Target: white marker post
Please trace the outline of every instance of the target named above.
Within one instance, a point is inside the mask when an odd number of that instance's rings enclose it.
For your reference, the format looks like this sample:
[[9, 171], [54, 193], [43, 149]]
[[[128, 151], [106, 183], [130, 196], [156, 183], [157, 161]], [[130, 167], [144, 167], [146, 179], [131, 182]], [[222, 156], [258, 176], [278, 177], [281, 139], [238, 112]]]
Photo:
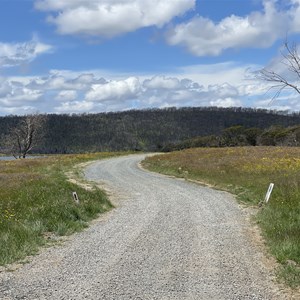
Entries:
[[76, 192], [74, 192], [72, 193], [74, 201], [78, 204], [79, 204], [79, 200], [78, 196]]
[[270, 197], [274, 186], [274, 183], [270, 183], [268, 190], [265, 197], [265, 203], [268, 203]]

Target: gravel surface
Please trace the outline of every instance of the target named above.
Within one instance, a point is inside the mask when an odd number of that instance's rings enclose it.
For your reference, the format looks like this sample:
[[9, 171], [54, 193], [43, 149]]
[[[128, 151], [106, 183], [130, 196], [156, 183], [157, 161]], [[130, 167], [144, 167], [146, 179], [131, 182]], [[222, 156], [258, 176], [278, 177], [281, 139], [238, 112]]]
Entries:
[[138, 163], [146, 156], [142, 155], [133, 155], [93, 163], [84, 170], [86, 178], [93, 181], [100, 182], [113, 192], [112, 198], [117, 200], [117, 208], [94, 222], [90, 228], [73, 236], [62, 244], [44, 250], [30, 262], [13, 272], [0, 272], [0, 299], [125, 299], [161, 300], [168, 299], [208, 299], [285, 299], [273, 282], [263, 262], [264, 256], [249, 236], [250, 225], [243, 210], [239, 208], [232, 196], [225, 192], [217, 191], [191, 183], [148, 172], [139, 168]]

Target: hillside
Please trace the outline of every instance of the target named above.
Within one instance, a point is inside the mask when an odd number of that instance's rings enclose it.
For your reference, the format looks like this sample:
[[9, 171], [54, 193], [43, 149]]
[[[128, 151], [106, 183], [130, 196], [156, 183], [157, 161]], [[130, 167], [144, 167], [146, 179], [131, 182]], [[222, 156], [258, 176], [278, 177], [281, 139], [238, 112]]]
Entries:
[[[37, 152], [44, 153], [64, 153], [104, 151], [109, 150], [136, 150], [155, 151], [160, 150], [167, 144], [180, 142], [184, 140], [199, 136], [218, 135], [226, 128], [237, 125], [241, 125], [247, 128], [255, 127], [263, 129], [275, 125], [280, 125], [285, 127], [300, 124], [300, 114], [287, 115], [281, 112], [244, 108], [211, 108], [170, 108], [162, 109], [134, 110], [122, 112], [73, 115], [61, 115], [51, 114], [47, 115], [44, 139]], [[17, 123], [22, 117], [16, 116], [0, 117], [0, 146], [2, 137], [9, 131], [9, 127]]]

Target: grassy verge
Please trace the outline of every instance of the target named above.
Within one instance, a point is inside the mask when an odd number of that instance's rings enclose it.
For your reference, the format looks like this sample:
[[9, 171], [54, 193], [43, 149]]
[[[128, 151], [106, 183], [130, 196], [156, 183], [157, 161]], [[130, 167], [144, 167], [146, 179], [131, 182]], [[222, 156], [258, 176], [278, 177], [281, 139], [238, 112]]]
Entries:
[[300, 149], [284, 147], [242, 147], [240, 148], [196, 148], [147, 158], [143, 163], [146, 168], [158, 172], [205, 182], [214, 186], [231, 192], [237, 195], [239, 200], [248, 205], [257, 205], [265, 196], [269, 183], [273, 182], [275, 186], [269, 203], [261, 208], [256, 217], [260, 225], [268, 247], [281, 265], [278, 271], [278, 277], [292, 287], [300, 287]]
[[[68, 181], [65, 173], [75, 165], [84, 162], [95, 159], [102, 159], [121, 154], [119, 153], [102, 153], [98, 154], [68, 155], [55, 156], [39, 159], [31, 159], [7, 161], [0, 161], [0, 265], [5, 265], [22, 259], [31, 254], [37, 252], [40, 246], [45, 244], [48, 236], [54, 236], [67, 235], [80, 230], [87, 226], [87, 222], [96, 217], [98, 214], [109, 210], [112, 206], [103, 192], [96, 188], [92, 190], [87, 190]], [[76, 191], [80, 199], [80, 203], [76, 204], [72, 197], [72, 191]]]

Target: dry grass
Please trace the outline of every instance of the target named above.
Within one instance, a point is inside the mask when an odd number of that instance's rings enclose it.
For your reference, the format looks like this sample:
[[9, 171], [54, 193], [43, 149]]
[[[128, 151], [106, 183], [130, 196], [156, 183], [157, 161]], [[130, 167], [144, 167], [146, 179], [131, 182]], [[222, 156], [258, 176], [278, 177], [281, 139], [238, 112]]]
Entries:
[[275, 184], [269, 203], [260, 210], [257, 216], [257, 221], [261, 226], [267, 244], [271, 252], [283, 266], [279, 274], [291, 287], [300, 286], [300, 148], [278, 147], [239, 147], [235, 148], [197, 148], [148, 158], [143, 164], [151, 170], [180, 177], [184, 177], [205, 182], [216, 187], [229, 191], [238, 195], [238, 199], [247, 205], [256, 205], [263, 200], [270, 181]]

